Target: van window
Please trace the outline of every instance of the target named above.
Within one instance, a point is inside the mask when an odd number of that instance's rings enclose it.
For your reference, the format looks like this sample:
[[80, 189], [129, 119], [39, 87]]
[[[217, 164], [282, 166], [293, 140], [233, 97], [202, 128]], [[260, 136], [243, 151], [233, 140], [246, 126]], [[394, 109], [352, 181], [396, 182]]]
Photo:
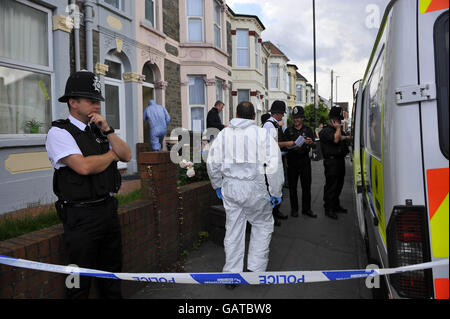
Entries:
[[448, 159], [449, 157], [449, 59], [448, 61], [449, 53], [449, 14], [447, 10], [437, 20], [434, 27], [435, 62], [436, 72], [437, 99], [438, 115], [438, 124], [440, 148], [444, 156]]
[[371, 153], [373, 155], [379, 159], [381, 159], [382, 149], [382, 113], [383, 77], [384, 69], [383, 71], [384, 57], [384, 48], [383, 46], [372, 72], [367, 85], [368, 91], [365, 96], [366, 103], [366, 138], [367, 146]]

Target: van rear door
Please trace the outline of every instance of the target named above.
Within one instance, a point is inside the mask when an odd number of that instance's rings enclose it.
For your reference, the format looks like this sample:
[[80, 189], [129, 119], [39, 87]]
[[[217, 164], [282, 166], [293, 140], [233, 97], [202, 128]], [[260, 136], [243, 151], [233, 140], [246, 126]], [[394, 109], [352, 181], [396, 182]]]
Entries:
[[[419, 81], [419, 87], [423, 88], [425, 95], [429, 95], [431, 99], [420, 102], [422, 138], [422, 146], [425, 194], [428, 213], [431, 255], [433, 261], [449, 257], [449, 143], [449, 63], [448, 59], [449, 53], [449, 1], [420, 0], [418, 17]], [[433, 281], [435, 298], [449, 298], [449, 279], [448, 268], [441, 267], [433, 269]]]

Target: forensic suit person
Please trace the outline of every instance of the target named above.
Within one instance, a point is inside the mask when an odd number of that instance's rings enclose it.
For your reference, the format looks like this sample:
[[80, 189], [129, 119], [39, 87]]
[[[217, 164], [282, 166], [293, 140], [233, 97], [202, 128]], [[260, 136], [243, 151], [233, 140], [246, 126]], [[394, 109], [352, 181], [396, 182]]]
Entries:
[[236, 118], [232, 119], [229, 126], [221, 131], [212, 144], [207, 161], [207, 170], [213, 187], [216, 191], [218, 197], [223, 199], [223, 203], [226, 213], [226, 230], [224, 245], [226, 259], [222, 272], [243, 272], [245, 245], [245, 232], [247, 220], [252, 225], [247, 264], [248, 270], [257, 272], [266, 270], [268, 262], [270, 241], [274, 226], [272, 211], [273, 205], [281, 203], [282, 189], [284, 178], [280, 150], [277, 143], [267, 131], [255, 124], [255, 111], [251, 102], [241, 102], [237, 107]]
[[149, 126], [149, 133], [151, 146], [153, 151], [160, 151], [163, 145], [163, 141], [167, 131], [167, 127], [170, 122], [170, 116], [168, 112], [164, 106], [157, 104], [154, 100], [150, 100], [149, 105], [145, 108], [143, 116], [143, 120], [146, 121], [147, 119]]
[[[64, 229], [64, 238], [67, 248], [68, 263], [79, 267], [95, 269], [112, 272], [120, 272], [122, 267], [122, 242], [119, 218], [117, 214], [118, 202], [113, 195], [119, 191], [121, 179], [117, 166], [118, 160], [126, 162], [131, 161], [131, 152], [129, 147], [120, 137], [115, 134], [114, 130], [100, 113], [101, 106], [100, 101], [104, 101], [101, 91], [101, 84], [94, 72], [80, 71], [71, 75], [67, 80], [64, 97], [59, 98], [59, 102], [67, 102], [69, 109], [68, 119], [54, 121], [47, 135], [46, 148], [49, 158], [54, 168], [53, 184], [54, 192], [58, 199], [55, 205]], [[122, 297], [119, 280], [107, 279], [98, 279], [99, 297], [107, 299], [117, 299]], [[88, 298], [91, 284], [91, 277], [79, 276], [79, 285], [74, 283], [73, 287], [69, 287], [66, 280], [66, 297], [71, 299]]]

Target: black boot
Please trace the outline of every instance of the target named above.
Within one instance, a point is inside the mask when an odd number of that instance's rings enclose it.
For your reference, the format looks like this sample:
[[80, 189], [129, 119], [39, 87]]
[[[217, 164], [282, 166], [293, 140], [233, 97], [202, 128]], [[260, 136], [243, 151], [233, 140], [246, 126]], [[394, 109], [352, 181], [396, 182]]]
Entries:
[[330, 210], [325, 210], [325, 215], [328, 217], [336, 220], [338, 217], [335, 212], [334, 212]]
[[317, 215], [311, 210], [303, 210], [302, 213], [304, 215], [306, 215], [312, 218], [317, 218]]

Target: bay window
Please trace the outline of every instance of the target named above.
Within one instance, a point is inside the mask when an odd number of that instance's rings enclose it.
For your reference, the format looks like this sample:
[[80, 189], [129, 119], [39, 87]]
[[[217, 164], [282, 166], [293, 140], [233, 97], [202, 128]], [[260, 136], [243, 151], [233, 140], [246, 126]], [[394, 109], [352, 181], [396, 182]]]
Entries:
[[236, 33], [236, 42], [237, 62], [237, 66], [240, 67], [249, 67], [249, 34], [248, 30], [237, 30]]
[[203, 42], [203, 29], [204, 13], [204, 9], [203, 0], [186, 0], [187, 10], [188, 35], [188, 42]]
[[[17, 134], [38, 133], [45, 134], [49, 129], [51, 122], [51, 87], [53, 66], [52, 62], [51, 11], [31, 2], [23, 1], [1, 0], [0, 5], [0, 134]], [[39, 130], [31, 129], [32, 123], [37, 124]]]
[[222, 46], [221, 44], [222, 42], [222, 37], [221, 8], [220, 4], [216, 1], [214, 1], [214, 45], [219, 48], [223, 47]]
[[189, 81], [188, 98], [190, 111], [191, 125], [191, 130], [195, 132], [203, 132], [205, 128], [205, 112], [206, 106], [205, 87], [204, 76], [189, 76]]
[[270, 66], [270, 88], [273, 89], [278, 89], [280, 88], [279, 83], [279, 64], [273, 63], [271, 63]]

